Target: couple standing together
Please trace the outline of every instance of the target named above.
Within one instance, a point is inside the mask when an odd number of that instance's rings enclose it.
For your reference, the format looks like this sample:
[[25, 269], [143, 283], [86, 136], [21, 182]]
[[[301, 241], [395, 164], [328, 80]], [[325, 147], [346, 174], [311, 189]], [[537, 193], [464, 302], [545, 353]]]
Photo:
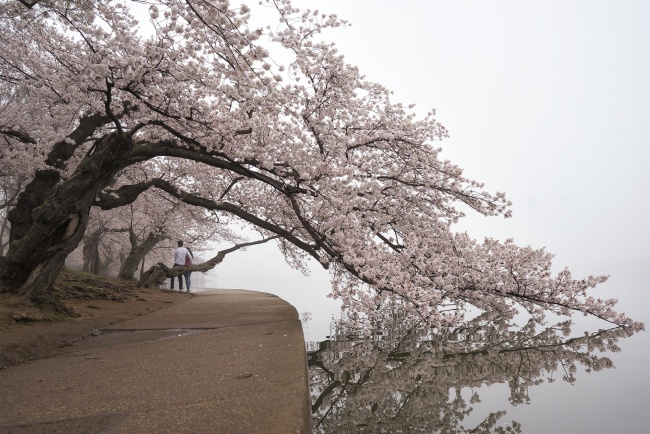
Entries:
[[[173, 267], [185, 266], [193, 264], [193, 256], [189, 248], [183, 247], [183, 241], [178, 240], [178, 247], [174, 251], [174, 263]], [[183, 275], [185, 279], [187, 292], [190, 292], [191, 272], [192, 271], [188, 271], [183, 274], [178, 275], [179, 291], [183, 291]], [[174, 277], [172, 277], [171, 282], [170, 289], [174, 289]]]

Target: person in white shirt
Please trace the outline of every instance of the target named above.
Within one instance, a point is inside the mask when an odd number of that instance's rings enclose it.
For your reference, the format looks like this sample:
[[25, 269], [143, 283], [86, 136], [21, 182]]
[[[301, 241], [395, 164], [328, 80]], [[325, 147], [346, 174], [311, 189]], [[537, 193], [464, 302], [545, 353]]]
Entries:
[[[183, 245], [183, 241], [179, 240], [178, 243], [178, 247], [174, 251], [173, 255], [174, 257], [174, 263], [173, 267], [184, 266], [186, 265], [186, 260], [188, 257], [191, 265], [191, 256], [189, 252]], [[179, 289], [182, 293], [183, 287], [183, 274], [178, 276]], [[172, 276], [171, 280], [170, 289], [174, 289], [174, 279]], [[189, 284], [187, 290], [189, 293]]]

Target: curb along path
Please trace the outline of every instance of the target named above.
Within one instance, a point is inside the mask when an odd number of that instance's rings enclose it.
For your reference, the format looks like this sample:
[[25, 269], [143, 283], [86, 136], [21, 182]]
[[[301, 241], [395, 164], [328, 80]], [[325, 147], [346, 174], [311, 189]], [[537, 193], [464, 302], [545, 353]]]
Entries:
[[305, 347], [301, 324], [296, 309], [275, 295], [243, 290], [210, 290], [197, 293], [188, 301], [135, 319], [115, 324], [112, 328], [98, 331], [95, 337], [77, 342], [62, 355], [0, 370], [0, 433], [243, 433], [310, 433], [310, 412]]

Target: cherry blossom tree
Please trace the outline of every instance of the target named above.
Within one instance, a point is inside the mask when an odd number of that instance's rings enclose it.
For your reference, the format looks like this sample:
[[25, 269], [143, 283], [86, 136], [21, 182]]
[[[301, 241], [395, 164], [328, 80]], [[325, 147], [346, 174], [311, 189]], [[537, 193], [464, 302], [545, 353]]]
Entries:
[[[131, 204], [108, 211], [93, 210], [81, 246], [67, 258], [66, 265], [103, 275], [112, 275], [131, 280], [137, 272], [158, 262], [169, 263], [171, 254], [176, 245], [176, 240], [183, 239], [195, 256], [210, 248], [213, 242], [229, 242], [235, 244], [242, 241], [242, 237], [217, 221], [203, 209], [187, 205], [161, 191], [147, 191]], [[113, 270], [117, 266], [114, 272], [109, 273], [108, 267], [112, 265]], [[71, 255], [76, 259], [76, 264], [72, 264]]]
[[520, 308], [540, 317], [550, 310], [564, 315], [576, 310], [621, 325], [644, 327], [612, 309], [615, 301], [591, 299], [588, 290], [606, 279], [600, 276], [574, 279], [566, 269], [553, 278], [550, 253], [491, 240], [480, 243], [451, 230], [466, 209], [489, 216], [510, 215], [504, 194], [484, 192], [482, 184], [464, 177], [461, 168], [441, 158], [437, 143], [448, 134], [431, 111], [423, 115], [391, 99], [391, 91], [367, 80], [331, 45], [315, 39], [321, 30], [345, 24], [335, 16], [297, 10], [286, 0], [265, 2], [277, 17], [267, 28], [253, 28], [248, 6], [234, 7], [224, 0], [150, 0], [145, 10], [139, 1], [23, 1], [3, 2], [0, 6], [0, 76], [3, 88], [0, 134], [5, 144], [0, 151], [3, 165], [34, 172], [11, 213], [12, 237], [7, 253], [0, 260], [0, 274], [4, 287], [33, 298], [49, 290], [67, 255], [81, 242], [93, 206], [106, 210], [127, 206], [148, 190], [160, 190], [186, 204], [206, 209], [221, 222], [252, 225], [264, 239], [276, 238], [284, 256], [297, 268], [312, 257], [332, 272], [334, 295], [363, 313], [397, 300], [432, 324], [444, 325], [459, 320], [468, 306], [510, 315]]

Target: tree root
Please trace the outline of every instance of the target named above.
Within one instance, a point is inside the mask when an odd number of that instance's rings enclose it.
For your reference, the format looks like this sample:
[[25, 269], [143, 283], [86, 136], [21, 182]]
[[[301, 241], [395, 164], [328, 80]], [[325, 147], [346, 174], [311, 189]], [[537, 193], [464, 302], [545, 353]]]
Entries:
[[48, 311], [58, 315], [63, 315], [70, 318], [76, 318], [80, 316], [74, 309], [64, 305], [60, 300], [50, 293], [43, 293], [31, 298], [32, 303], [39, 308], [45, 311]]

